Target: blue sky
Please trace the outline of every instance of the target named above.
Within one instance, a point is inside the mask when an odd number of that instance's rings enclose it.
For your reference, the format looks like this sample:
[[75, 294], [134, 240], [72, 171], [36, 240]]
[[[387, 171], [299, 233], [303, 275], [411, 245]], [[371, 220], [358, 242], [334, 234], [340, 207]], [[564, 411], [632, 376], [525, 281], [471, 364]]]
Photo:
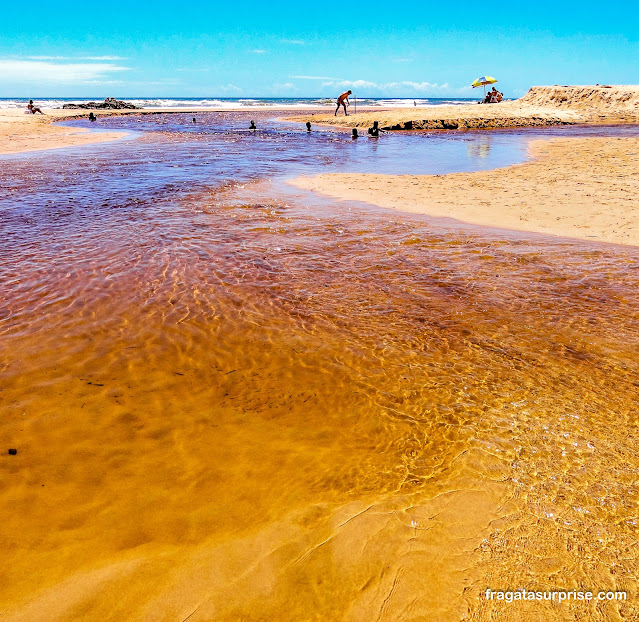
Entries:
[[481, 74], [494, 75], [507, 96], [520, 96], [533, 84], [639, 84], [639, 9], [635, 2], [612, 0], [605, 3], [545, 1], [520, 5], [506, 1], [438, 3], [406, 1], [399, 3], [300, 4], [296, 2], [184, 3], [158, 1], [154, 3], [130, 3], [128, 7], [114, 4], [34, 5], [12, 2], [3, 8], [3, 26], [0, 32], [0, 97], [91, 97], [180, 96], [191, 97], [310, 96], [331, 97], [349, 87], [359, 96], [449, 97], [478, 95], [468, 85]]

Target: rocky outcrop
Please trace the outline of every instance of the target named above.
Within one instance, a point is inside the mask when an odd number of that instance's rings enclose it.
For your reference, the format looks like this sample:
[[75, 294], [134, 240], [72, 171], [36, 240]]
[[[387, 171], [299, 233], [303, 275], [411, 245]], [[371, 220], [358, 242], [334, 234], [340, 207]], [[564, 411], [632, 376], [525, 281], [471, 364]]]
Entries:
[[90, 102], [83, 104], [64, 104], [62, 109], [106, 109], [111, 110], [134, 109], [141, 109], [139, 107], [127, 102], [113, 98], [107, 98], [102, 102]]
[[556, 117], [541, 116], [519, 117], [505, 117], [477, 118], [431, 119], [406, 121], [382, 127], [383, 130], [434, 130], [481, 129], [509, 128], [514, 127], [536, 127], [552, 125], [568, 125], [574, 122]]

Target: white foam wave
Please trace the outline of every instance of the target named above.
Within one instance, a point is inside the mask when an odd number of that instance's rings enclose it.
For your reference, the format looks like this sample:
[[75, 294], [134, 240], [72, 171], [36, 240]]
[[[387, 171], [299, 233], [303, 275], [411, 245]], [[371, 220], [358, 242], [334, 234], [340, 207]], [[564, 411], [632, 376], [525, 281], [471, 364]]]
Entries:
[[[236, 98], [230, 99], [218, 98], [126, 98], [123, 100], [143, 108], [192, 109], [229, 109], [249, 107], [280, 107], [305, 109], [320, 107], [331, 107], [335, 105], [335, 99], [329, 98]], [[357, 98], [357, 107], [400, 107], [452, 105], [466, 104], [475, 100], [451, 99], [432, 99], [426, 98], [418, 99], [396, 98]], [[73, 103], [80, 104], [92, 101], [102, 101], [97, 98], [48, 98], [34, 100], [39, 107], [50, 109], [61, 109], [64, 104]], [[28, 98], [1, 98], [0, 103], [0, 108], [9, 109], [27, 108]]]

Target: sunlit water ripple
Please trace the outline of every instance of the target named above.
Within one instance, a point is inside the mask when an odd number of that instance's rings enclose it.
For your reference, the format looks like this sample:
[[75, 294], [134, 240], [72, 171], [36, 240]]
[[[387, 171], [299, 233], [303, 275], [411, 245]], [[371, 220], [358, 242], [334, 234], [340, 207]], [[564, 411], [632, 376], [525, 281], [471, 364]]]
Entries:
[[108, 145], [3, 159], [0, 175], [0, 304], [2, 436], [20, 454], [2, 461], [2, 544], [6, 562], [1, 601], [13, 619], [183, 619], [197, 609], [191, 620], [416, 619], [521, 620], [634, 619], [636, 602], [496, 605], [480, 599], [483, 589], [636, 589], [638, 360], [639, 326], [639, 258], [633, 249], [472, 228], [353, 204], [337, 205], [259, 181], [332, 170], [425, 173], [488, 168], [523, 160], [528, 135], [514, 132], [392, 136], [356, 142], [340, 132], [304, 132], [259, 118], [262, 134], [239, 133], [245, 118], [212, 114], [191, 128], [187, 116], [110, 120], [101, 126], [137, 130], [136, 138]]

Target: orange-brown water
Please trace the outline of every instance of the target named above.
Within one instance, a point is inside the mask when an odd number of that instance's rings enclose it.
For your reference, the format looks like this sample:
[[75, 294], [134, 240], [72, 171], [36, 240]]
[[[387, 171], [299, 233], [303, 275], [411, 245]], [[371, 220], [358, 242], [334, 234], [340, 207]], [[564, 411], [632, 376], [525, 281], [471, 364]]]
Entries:
[[[108, 225], [60, 205], [32, 225], [37, 234], [25, 243], [26, 212], [5, 220], [0, 327], [1, 470], [0, 517], [3, 557], [0, 608], [4, 620], [637, 620], [637, 437], [639, 310], [639, 260], [635, 249], [584, 245], [566, 241], [487, 232], [354, 206], [313, 203], [303, 196], [257, 200], [242, 189], [231, 192], [201, 192], [139, 212], [129, 205], [110, 215]], [[480, 596], [487, 589], [628, 589], [627, 603], [490, 603]]]

